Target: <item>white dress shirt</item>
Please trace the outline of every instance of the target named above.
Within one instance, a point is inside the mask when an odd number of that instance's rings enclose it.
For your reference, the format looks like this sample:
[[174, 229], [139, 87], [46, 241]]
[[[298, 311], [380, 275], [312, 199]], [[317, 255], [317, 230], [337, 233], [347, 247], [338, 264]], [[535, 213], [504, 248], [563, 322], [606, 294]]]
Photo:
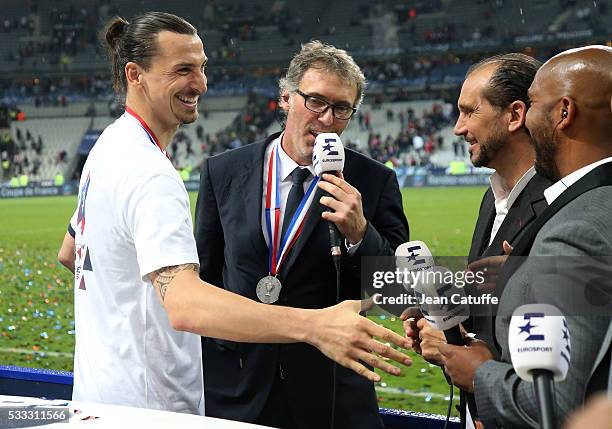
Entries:
[[608, 157], [581, 168], [571, 173], [548, 188], [544, 191], [544, 195], [549, 205], [553, 203], [563, 192], [595, 168], [601, 165], [612, 161], [612, 157]]
[[490, 178], [490, 182], [495, 200], [495, 206], [496, 214], [490, 236], [489, 245], [492, 243], [499, 229], [513, 204], [536, 173], [534, 167], [530, 167], [522, 176], [511, 190], [508, 189], [505, 182], [501, 176], [496, 171]]

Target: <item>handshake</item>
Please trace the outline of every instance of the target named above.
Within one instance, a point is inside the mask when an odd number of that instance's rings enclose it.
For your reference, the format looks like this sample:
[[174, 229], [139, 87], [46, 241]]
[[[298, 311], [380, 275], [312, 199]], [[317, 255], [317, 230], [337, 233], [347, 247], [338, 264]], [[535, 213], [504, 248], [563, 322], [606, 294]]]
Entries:
[[[320, 318], [328, 324], [338, 326], [321, 326], [316, 329], [316, 341], [307, 341], [319, 348], [325, 355], [346, 367], [373, 381], [379, 381], [380, 377], [362, 363], [380, 369], [392, 375], [400, 375], [400, 370], [388, 362], [389, 360], [408, 365], [412, 364], [410, 358], [394, 348], [392, 344], [398, 347], [412, 349], [430, 363], [444, 367], [447, 374], [455, 385], [467, 391], [472, 391], [473, 374], [478, 366], [486, 360], [493, 359], [493, 355], [486, 344], [467, 335], [459, 323], [467, 319], [469, 314], [469, 306], [465, 304], [457, 307], [464, 307], [466, 311], [450, 318], [446, 317], [448, 313], [444, 312], [437, 318], [435, 311], [428, 312], [428, 319], [434, 322], [435, 326], [428, 322], [419, 308], [413, 307], [407, 309], [400, 315], [405, 333], [405, 338], [362, 317], [354, 318], [356, 312], [368, 310], [376, 303], [376, 296], [364, 301], [347, 301], [322, 311], [330, 311], [330, 317]], [[432, 254], [425, 244], [418, 240], [400, 245], [396, 251], [396, 263], [399, 268], [414, 271], [449, 271], [440, 267], [434, 267]], [[500, 270], [507, 257], [507, 255], [479, 260], [468, 266], [468, 271], [487, 273], [480, 292], [490, 292], [494, 287]], [[435, 296], [434, 285], [425, 282], [415, 288], [415, 292], [428, 296]], [[511, 249], [507, 242], [503, 244], [505, 252], [510, 254]], [[345, 320], [351, 311], [353, 317]], [[377, 337], [383, 341], [377, 341], [372, 337]], [[350, 326], [342, 324], [347, 321]]]
[[[435, 303], [433, 305], [407, 308], [400, 316], [408, 343], [410, 348], [430, 363], [443, 367], [448, 380], [466, 392], [472, 392], [475, 371], [485, 361], [495, 359], [486, 342], [475, 339], [467, 333], [461, 324], [469, 318], [471, 308], [466, 303], [450, 305]], [[412, 271], [430, 272], [449, 271], [445, 268], [434, 266], [433, 256], [424, 242], [414, 241], [399, 246], [396, 251], [396, 266]], [[500, 272], [512, 248], [506, 240], [503, 244], [504, 255], [484, 258], [469, 264], [466, 271], [485, 274], [483, 280], [477, 287], [479, 293], [493, 292]], [[412, 285], [415, 294], [431, 298], [448, 298], [449, 293], [463, 294], [462, 288], [449, 288], [448, 285], [434, 282], [422, 282]], [[450, 300], [439, 299], [444, 303]]]
[[445, 373], [454, 384], [467, 392], [472, 392], [474, 375], [477, 368], [487, 360], [495, 359], [486, 342], [472, 338], [459, 324], [459, 334], [462, 341], [448, 341], [444, 331], [438, 329], [427, 321], [419, 309], [414, 307], [406, 310], [400, 317], [403, 322], [405, 333], [408, 340], [409, 347], [430, 363], [444, 368]]

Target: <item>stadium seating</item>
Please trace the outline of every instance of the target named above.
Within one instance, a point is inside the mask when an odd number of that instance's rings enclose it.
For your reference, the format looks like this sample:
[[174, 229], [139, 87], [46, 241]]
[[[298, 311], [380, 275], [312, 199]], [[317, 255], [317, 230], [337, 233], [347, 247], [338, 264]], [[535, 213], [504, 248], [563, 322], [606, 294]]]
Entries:
[[[34, 119], [22, 123], [14, 121], [11, 125], [11, 131], [14, 139], [16, 139], [16, 131], [18, 127], [24, 136], [29, 129], [35, 140], [41, 135], [43, 143], [42, 153], [39, 157], [28, 143], [25, 153], [31, 161], [36, 158], [40, 159], [41, 165], [37, 174], [29, 176], [31, 180], [38, 180], [51, 179], [56, 173], [61, 171], [65, 174], [70, 162], [74, 155], [84, 133], [88, 128], [90, 122], [89, 118], [76, 117], [74, 118], [66, 118]], [[64, 150], [67, 152], [67, 158], [65, 162], [58, 162], [58, 153]]]

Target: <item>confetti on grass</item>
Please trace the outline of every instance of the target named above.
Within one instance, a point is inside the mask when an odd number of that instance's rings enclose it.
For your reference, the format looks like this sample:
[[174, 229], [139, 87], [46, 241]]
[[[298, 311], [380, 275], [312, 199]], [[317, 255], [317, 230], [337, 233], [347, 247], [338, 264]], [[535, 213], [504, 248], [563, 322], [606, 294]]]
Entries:
[[74, 322], [72, 276], [67, 270], [58, 267], [55, 263], [57, 248], [34, 246], [22, 243], [11, 249], [4, 247], [0, 248], [0, 293], [0, 335], [2, 347], [0, 351], [0, 365], [16, 365], [40, 367], [72, 371], [72, 352], [74, 348]]

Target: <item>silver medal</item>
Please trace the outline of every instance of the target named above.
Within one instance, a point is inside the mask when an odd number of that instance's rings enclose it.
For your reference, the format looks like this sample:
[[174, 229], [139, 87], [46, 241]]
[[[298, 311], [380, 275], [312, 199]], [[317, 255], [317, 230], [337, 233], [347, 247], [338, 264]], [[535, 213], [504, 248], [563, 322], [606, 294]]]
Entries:
[[279, 280], [275, 276], [268, 275], [260, 280], [257, 285], [256, 289], [256, 293], [261, 302], [268, 304], [274, 303], [278, 300], [282, 286]]

